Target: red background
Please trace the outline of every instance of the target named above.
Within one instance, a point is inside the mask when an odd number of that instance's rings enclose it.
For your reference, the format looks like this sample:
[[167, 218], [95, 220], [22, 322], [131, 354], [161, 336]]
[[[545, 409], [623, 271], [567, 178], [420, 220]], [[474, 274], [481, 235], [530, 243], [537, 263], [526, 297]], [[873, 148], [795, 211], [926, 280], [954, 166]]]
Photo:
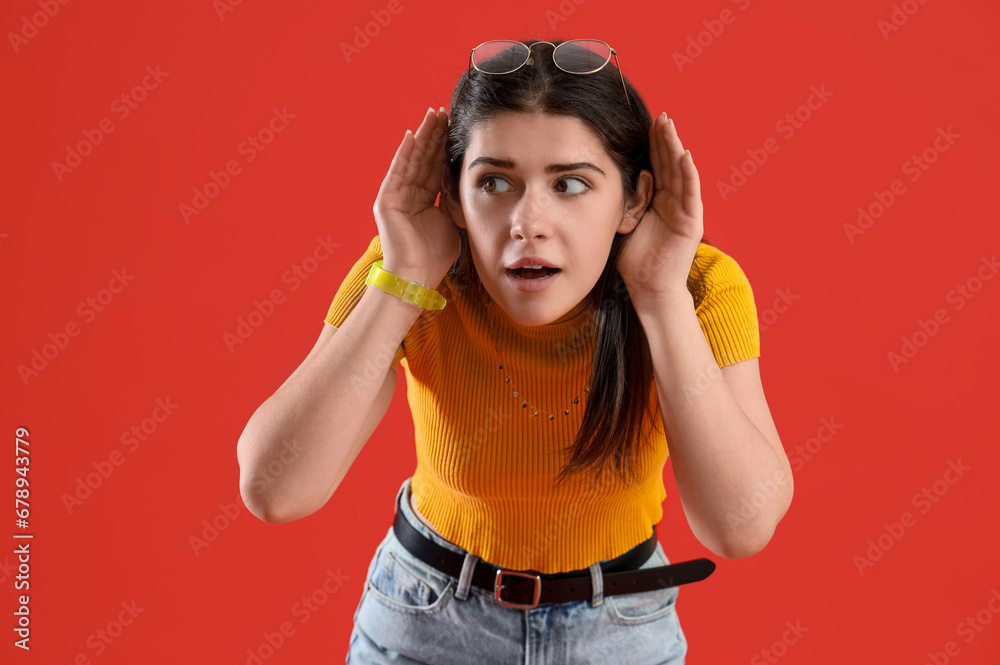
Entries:
[[[311, 350], [338, 284], [377, 231], [370, 208], [404, 130], [415, 129], [427, 107], [445, 105], [474, 45], [500, 38], [600, 38], [610, 43], [654, 114], [667, 110], [702, 173], [706, 234], [742, 265], [753, 286], [762, 328], [761, 372], [771, 411], [796, 473], [794, 503], [765, 550], [746, 560], [720, 560], [698, 543], [684, 519], [669, 462], [660, 539], [672, 561], [708, 556], [719, 564], [714, 576], [682, 593], [679, 609], [692, 663], [927, 663], [995, 663], [1000, 650], [997, 551], [996, 318], [1000, 280], [985, 281], [971, 298], [948, 299], [1000, 246], [995, 209], [1000, 8], [988, 1], [907, 3], [877, 2], [804, 3], [782, 0], [611, 3], [604, 0], [483, 3], [409, 1], [349, 63], [340, 48], [387, 3], [245, 2], [220, 15], [212, 3], [68, 2], [46, 20], [38, 1], [16, 0], [0, 8], [4, 215], [0, 227], [3, 325], [1, 483], [5, 547], [0, 554], [1, 662], [73, 663], [79, 653], [96, 663], [242, 663], [288, 620], [296, 629], [266, 663], [342, 662], [370, 557], [391, 523], [394, 493], [416, 465], [404, 380], [383, 422], [328, 505], [304, 520], [268, 525], [247, 512], [239, 497], [236, 442], [248, 418]], [[15, 603], [14, 439], [17, 426], [30, 429], [31, 653], [12, 647]], [[234, 158], [242, 171], [188, 224], [178, 209]], [[276, 288], [286, 297], [248, 339], [229, 350], [223, 337]], [[717, 185], [772, 136], [780, 147], [724, 201]], [[907, 189], [852, 243], [844, 229], [898, 178]], [[296, 117], [250, 162], [237, 147], [267, 124], [275, 106]], [[107, 117], [115, 127], [61, 180], [52, 166]], [[178, 408], [132, 451], [119, 438], [168, 397]], [[72, 321], [80, 327], [44, 368], [24, 381], [18, 370]], [[959, 137], [913, 182], [903, 164], [932, 145], [939, 127]], [[774, 124], [808, 100], [813, 85], [833, 94], [788, 138]], [[295, 604], [321, 587], [329, 568], [347, 580], [304, 624]], [[114, 453], [120, 464], [72, 511], [63, 497]], [[339, 247], [294, 288], [281, 278], [328, 237]], [[77, 307], [106, 288], [117, 268], [135, 277], [92, 320]], [[142, 82], [147, 65], [168, 74], [123, 119], [114, 101]], [[904, 365], [888, 361], [940, 308], [949, 316]], [[95, 640], [133, 599], [144, 611], [98, 654]], [[880, 536], [893, 546], [860, 575], [856, 562]], [[810, 453], [801, 452], [827, 418], [844, 426]], [[190, 542], [214, 519], [229, 525], [197, 553]], [[679, 69], [674, 56], [700, 34], [707, 47]], [[912, 497], [935, 483], [942, 494], [922, 511]], [[897, 539], [885, 532], [907, 510], [916, 520]], [[734, 19], [715, 37], [707, 30], [726, 8]], [[947, 463], [958, 460], [971, 469], [950, 485]], [[791, 306], [772, 309], [779, 290], [797, 296]], [[962, 633], [960, 624], [979, 612], [980, 631]], [[907, 22], [882, 35], [894, 11]], [[220, 505], [235, 504], [238, 516], [223, 520]], [[785, 632], [789, 621], [808, 630], [798, 638]]]

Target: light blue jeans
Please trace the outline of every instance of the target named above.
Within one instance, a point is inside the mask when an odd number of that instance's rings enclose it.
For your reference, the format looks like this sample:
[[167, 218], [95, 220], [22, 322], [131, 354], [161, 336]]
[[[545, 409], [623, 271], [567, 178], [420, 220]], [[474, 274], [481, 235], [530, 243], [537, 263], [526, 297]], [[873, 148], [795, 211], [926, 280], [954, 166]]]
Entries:
[[[480, 558], [431, 532], [415, 515], [410, 504], [410, 477], [403, 482], [396, 496], [396, 506], [411, 525], [440, 545], [466, 556], [460, 578], [448, 576], [411, 555], [395, 536], [391, 524], [368, 568], [365, 588], [355, 612], [346, 662], [351, 665], [387, 664], [425, 665], [538, 665], [559, 664], [576, 665], [622, 663], [633, 665], [683, 665], [688, 646], [676, 611], [679, 586], [604, 597], [600, 562], [589, 566], [594, 593], [590, 600], [542, 604], [530, 610], [500, 606], [491, 592], [470, 584], [473, 567]], [[641, 569], [670, 565], [659, 541], [654, 553]]]

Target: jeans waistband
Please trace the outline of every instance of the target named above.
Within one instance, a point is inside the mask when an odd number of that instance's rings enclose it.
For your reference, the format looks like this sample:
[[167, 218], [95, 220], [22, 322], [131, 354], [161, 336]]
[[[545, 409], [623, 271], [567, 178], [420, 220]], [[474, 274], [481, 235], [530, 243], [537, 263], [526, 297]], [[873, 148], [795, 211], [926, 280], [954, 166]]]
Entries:
[[[465, 549], [431, 531], [414, 513], [410, 502], [412, 477], [405, 480], [397, 493], [395, 511], [402, 511], [404, 518], [422, 535], [442, 547], [463, 555], [467, 553]], [[648, 539], [615, 558], [600, 561], [601, 570], [605, 572], [614, 572], [636, 568], [648, 561], [648, 557], [634, 565], [622, 565], [621, 562], [634, 558], [631, 554], [635, 551], [647, 547], [650, 541], [654, 541], [654, 547], [650, 549], [651, 554], [655, 550], [656, 530], [656, 525], [652, 525], [652, 533]], [[569, 577], [575, 577], [589, 574], [589, 568], [584, 568], [579, 570], [557, 573], [539, 574], [543, 578], [557, 579]]]

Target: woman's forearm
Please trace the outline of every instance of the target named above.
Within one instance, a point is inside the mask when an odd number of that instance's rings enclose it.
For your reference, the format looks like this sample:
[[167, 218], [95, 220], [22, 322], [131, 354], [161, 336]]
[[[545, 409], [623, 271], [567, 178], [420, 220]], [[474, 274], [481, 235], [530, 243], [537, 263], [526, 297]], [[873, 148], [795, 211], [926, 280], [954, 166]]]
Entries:
[[[395, 351], [422, 310], [374, 287], [369, 287], [340, 327], [311, 360], [303, 364], [252, 415], [238, 441], [237, 452], [240, 465], [240, 488], [245, 502], [253, 512], [266, 521], [283, 522], [299, 518], [318, 510], [334, 492], [383, 416], [391, 395], [381, 395], [382, 411], [373, 414], [373, 407], [383, 390]], [[422, 276], [412, 275], [409, 279], [419, 280]]]
[[[690, 293], [661, 298], [655, 306], [644, 306], [639, 316], [649, 343], [665, 435], [682, 505], [693, 532], [702, 544], [720, 556], [735, 558], [751, 555], [763, 548], [790, 504], [792, 489], [790, 467], [765, 436], [743, 411], [725, 380], [697, 318]], [[755, 503], [751, 516], [743, 518], [745, 502], [762, 494], [761, 487], [778, 487], [762, 506]], [[788, 480], [776, 483], [775, 478]]]

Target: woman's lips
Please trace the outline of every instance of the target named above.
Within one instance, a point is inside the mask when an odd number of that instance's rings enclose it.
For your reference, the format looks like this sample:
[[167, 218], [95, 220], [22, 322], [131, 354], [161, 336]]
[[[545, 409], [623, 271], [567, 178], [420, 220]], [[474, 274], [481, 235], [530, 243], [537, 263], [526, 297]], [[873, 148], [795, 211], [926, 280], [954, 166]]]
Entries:
[[557, 269], [550, 273], [548, 276], [536, 278], [519, 278], [512, 269], [507, 269], [505, 273], [511, 287], [520, 292], [537, 292], [548, 288], [554, 281], [558, 279], [562, 271]]

